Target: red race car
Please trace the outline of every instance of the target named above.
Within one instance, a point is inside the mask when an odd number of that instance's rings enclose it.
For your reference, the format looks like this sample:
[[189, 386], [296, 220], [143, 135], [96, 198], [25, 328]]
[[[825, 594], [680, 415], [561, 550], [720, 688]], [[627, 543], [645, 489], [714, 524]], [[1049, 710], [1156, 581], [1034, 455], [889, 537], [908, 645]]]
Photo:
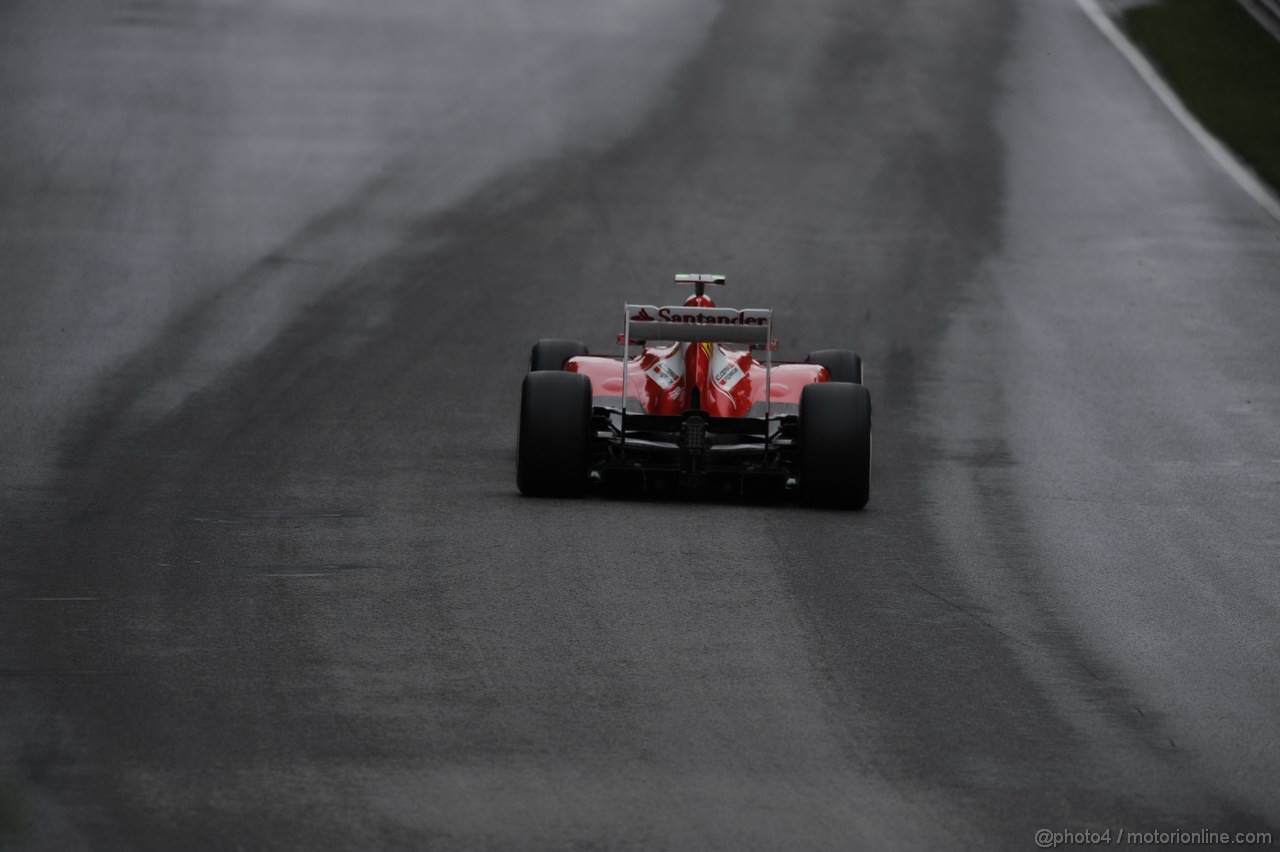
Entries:
[[773, 316], [771, 310], [718, 308], [706, 294], [707, 286], [725, 286], [724, 276], [680, 274], [675, 283], [695, 287], [683, 306], [625, 305], [620, 356], [594, 356], [578, 341], [544, 338], [533, 347], [530, 368], [522, 386], [517, 473], [519, 491], [530, 496], [582, 496], [592, 484], [634, 484], [646, 488], [714, 488], [735, 493], [772, 488], [796, 489], [808, 505], [859, 510], [868, 502], [871, 447], [871, 403], [858, 354], [847, 350], [815, 350], [801, 363], [774, 362]]

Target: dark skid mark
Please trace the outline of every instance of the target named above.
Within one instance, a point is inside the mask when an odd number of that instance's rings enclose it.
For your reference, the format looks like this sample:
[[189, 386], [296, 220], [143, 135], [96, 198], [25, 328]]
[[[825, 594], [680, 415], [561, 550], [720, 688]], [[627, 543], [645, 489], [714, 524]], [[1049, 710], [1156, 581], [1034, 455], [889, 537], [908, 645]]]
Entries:
[[315, 259], [279, 252], [266, 255], [262, 260], [263, 265], [321, 265], [324, 261]]
[[1006, 440], [999, 438], [990, 439], [970, 442], [971, 452], [957, 456], [955, 460], [973, 469], [996, 468], [1006, 468], [1015, 467], [1017, 462]]
[[0, 677], [68, 677], [91, 676], [132, 676], [134, 672], [90, 669], [0, 669]]
[[81, 596], [34, 596], [32, 597], [22, 597], [11, 599], [18, 602], [56, 602], [60, 603], [73, 602], [98, 602], [103, 599], [99, 597]]
[[[140, 427], [131, 414], [139, 400], [169, 379], [181, 376], [215, 327], [208, 317], [217, 315], [218, 303], [243, 299], [263, 287], [284, 280], [295, 281], [293, 267], [314, 265], [297, 259], [306, 257], [310, 247], [329, 244], [334, 234], [359, 217], [394, 180], [404, 163], [392, 163], [360, 187], [347, 201], [316, 216], [266, 256], [257, 259], [237, 277], [189, 307], [168, 325], [156, 345], [140, 350], [116, 370], [100, 394], [86, 409], [95, 413], [84, 426], [78, 438], [61, 446], [58, 464], [64, 470], [88, 469], [102, 458], [113, 445]], [[234, 523], [238, 521], [203, 517], [191, 519], [208, 523]]]
[[134, 2], [116, 11], [113, 21], [116, 26], [129, 27], [164, 28], [173, 28], [185, 23], [186, 15], [178, 7], [155, 2]]
[[226, 513], [213, 513], [189, 516], [188, 521], [205, 524], [239, 524], [252, 521], [275, 520], [307, 520], [365, 518], [366, 514], [350, 510], [335, 508], [293, 507], [249, 509]]
[[253, 569], [258, 576], [265, 578], [288, 579], [322, 577], [345, 573], [367, 570], [369, 566], [351, 563], [345, 564], [313, 564], [285, 565], [281, 564], [257, 566]]
[[365, 517], [363, 514], [348, 510], [336, 508], [329, 508], [285, 507], [283, 508], [267, 508], [243, 510], [238, 513], [240, 517], [251, 520], [272, 519], [314, 519], [337, 518], [352, 518]]

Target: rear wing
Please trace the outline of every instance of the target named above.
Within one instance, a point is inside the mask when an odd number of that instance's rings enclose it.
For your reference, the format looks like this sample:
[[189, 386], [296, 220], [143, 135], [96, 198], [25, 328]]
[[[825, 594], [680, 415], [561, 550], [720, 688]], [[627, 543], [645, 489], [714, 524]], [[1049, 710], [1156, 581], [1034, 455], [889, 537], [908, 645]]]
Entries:
[[771, 349], [776, 347], [772, 337], [772, 311], [767, 309], [698, 308], [700, 307], [637, 305], [627, 304], [625, 308], [624, 330], [619, 342], [626, 344], [641, 344], [650, 340], [690, 342], [713, 342], [747, 344], [754, 348]]

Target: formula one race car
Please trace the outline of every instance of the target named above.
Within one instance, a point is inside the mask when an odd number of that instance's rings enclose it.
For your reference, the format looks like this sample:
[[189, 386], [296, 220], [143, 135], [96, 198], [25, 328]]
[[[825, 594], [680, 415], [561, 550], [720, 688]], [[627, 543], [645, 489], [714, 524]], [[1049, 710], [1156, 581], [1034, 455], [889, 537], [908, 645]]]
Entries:
[[871, 401], [863, 382], [861, 358], [850, 350], [812, 351], [803, 363], [774, 363], [771, 310], [717, 308], [706, 294], [707, 285], [724, 286], [724, 276], [677, 274], [675, 283], [696, 288], [682, 306], [625, 305], [621, 356], [591, 356], [580, 342], [546, 338], [533, 346], [530, 369], [522, 384], [517, 481], [522, 494], [538, 496], [582, 496], [591, 484], [635, 484], [645, 488], [717, 488], [738, 494], [761, 488], [797, 489], [805, 503], [816, 506], [860, 509], [868, 502], [871, 447]]

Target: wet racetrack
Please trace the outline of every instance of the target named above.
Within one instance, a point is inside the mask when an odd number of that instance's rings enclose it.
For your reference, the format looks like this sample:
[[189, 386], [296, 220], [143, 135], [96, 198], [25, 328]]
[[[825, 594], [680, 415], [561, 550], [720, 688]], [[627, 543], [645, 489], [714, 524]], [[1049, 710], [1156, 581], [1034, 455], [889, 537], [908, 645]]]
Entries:
[[[1280, 821], [1280, 227], [1205, 154], [1070, 0], [701, 2], [216, 0], [17, 0], [0, 12], [0, 287], [0, 823], [14, 849], [1031, 849], [1036, 831], [1275, 830]], [[872, 501], [863, 513], [821, 512], [783, 503], [644, 499], [530, 500], [515, 493], [514, 450], [520, 381], [533, 340], [554, 335], [611, 353], [622, 302], [670, 303], [674, 271], [727, 273], [722, 305], [774, 307], [783, 358], [830, 346], [859, 349], [876, 408]]]

